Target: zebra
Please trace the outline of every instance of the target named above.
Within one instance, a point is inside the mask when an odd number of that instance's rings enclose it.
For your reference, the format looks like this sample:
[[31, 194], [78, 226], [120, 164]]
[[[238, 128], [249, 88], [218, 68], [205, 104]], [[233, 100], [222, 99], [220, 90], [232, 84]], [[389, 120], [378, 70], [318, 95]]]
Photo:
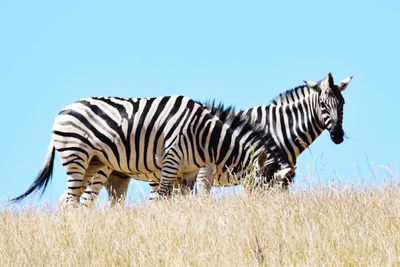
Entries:
[[[318, 82], [310, 81], [304, 81], [304, 85], [298, 86], [281, 94], [273, 100], [270, 105], [258, 106], [239, 112], [239, 114], [247, 118], [249, 122], [262, 128], [271, 136], [280, 149], [286, 156], [291, 166], [296, 166], [296, 159], [304, 150], [308, 148], [325, 129], [329, 131], [331, 139], [335, 144], [339, 144], [343, 142], [344, 133], [342, 124], [343, 120], [343, 106], [345, 101], [341, 93], [345, 90], [352, 79], [351, 76], [342, 80], [339, 84], [335, 85], [332, 74], [328, 72], [328, 75]], [[121, 201], [125, 197], [129, 183], [129, 177], [119, 175], [118, 173], [113, 173], [110, 178], [106, 186], [111, 201]], [[196, 179], [197, 183], [197, 191], [202, 188], [209, 191], [211, 185], [209, 177], [202, 176]], [[228, 186], [233, 184], [217, 178], [212, 181], [212, 185], [217, 186]], [[193, 190], [194, 181], [195, 177], [188, 177], [188, 180], [183, 183]], [[158, 186], [157, 182], [150, 183], [152, 194], [156, 191]], [[292, 177], [289, 177], [288, 181], [292, 181], [295, 173], [292, 171]], [[275, 181], [271, 180], [267, 182], [273, 183]]]
[[[244, 172], [255, 164], [261, 176], [273, 173], [283, 180], [293, 171], [284, 154], [280, 152], [273, 140], [263, 129], [255, 127], [240, 115], [231, 112], [231, 108], [210, 110], [198, 102], [184, 96], [169, 96], [165, 97], [143, 98], [94, 97], [82, 99], [63, 108], [56, 117], [53, 126], [53, 133], [44, 165], [36, 179], [26, 192], [12, 200], [13, 202], [21, 200], [37, 189], [44, 191], [51, 177], [56, 149], [59, 154], [68, 178], [68, 186], [62, 197], [62, 206], [77, 206], [83, 193], [86, 197], [82, 200], [84, 205], [89, 206], [95, 201], [100, 190], [113, 171], [145, 181], [161, 183], [156, 193], [161, 197], [169, 196], [173, 183], [179, 179], [193, 176], [199, 172], [205, 176], [216, 175], [229, 176], [231, 180], [239, 180]], [[227, 116], [224, 124], [215, 114], [218, 110]], [[268, 166], [274, 166], [279, 163], [279, 170], [273, 170]]]

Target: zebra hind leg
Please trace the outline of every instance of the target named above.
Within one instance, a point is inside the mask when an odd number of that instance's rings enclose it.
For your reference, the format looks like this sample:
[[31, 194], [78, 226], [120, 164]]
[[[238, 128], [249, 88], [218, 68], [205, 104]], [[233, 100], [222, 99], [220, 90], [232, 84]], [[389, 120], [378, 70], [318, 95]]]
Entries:
[[[88, 158], [84, 158], [80, 156], [73, 155], [69, 155], [64, 152], [59, 152], [62, 163], [65, 168], [68, 178], [67, 188], [63, 194], [60, 200], [60, 206], [64, 208], [75, 207], [79, 206], [79, 201], [84, 189], [85, 183], [85, 177], [89, 162]], [[70, 158], [73, 157], [73, 159]]]
[[93, 178], [101, 168], [105, 166], [96, 156], [91, 159], [85, 175], [84, 186], [84, 190], [81, 197], [81, 203], [85, 206], [89, 206], [93, 205], [88, 202], [90, 202], [92, 197], [91, 194], [91, 190], [87, 190], [93, 180]]
[[82, 198], [82, 205], [88, 207], [92, 207], [95, 203], [100, 192], [103, 186], [107, 181], [108, 178], [112, 171], [113, 170], [106, 166], [103, 166], [87, 181], [87, 186], [84, 192], [84, 196]]
[[196, 182], [195, 193], [201, 195], [205, 195], [209, 193], [210, 192], [213, 181], [213, 174], [214, 170], [212, 166], [209, 164], [204, 167], [200, 169], [198, 175], [197, 173]]

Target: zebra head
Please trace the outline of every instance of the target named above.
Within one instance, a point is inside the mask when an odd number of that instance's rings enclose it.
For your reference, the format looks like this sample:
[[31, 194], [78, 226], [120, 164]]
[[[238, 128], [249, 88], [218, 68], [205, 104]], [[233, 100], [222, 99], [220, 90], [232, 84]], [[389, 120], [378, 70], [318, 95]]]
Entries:
[[296, 167], [290, 164], [280, 151], [276, 152], [273, 152], [273, 155], [270, 154], [265, 150], [260, 153], [257, 160], [258, 168], [256, 168], [256, 177], [255, 186], [260, 186], [266, 188], [270, 188], [276, 184], [280, 184], [283, 189], [287, 189], [289, 184], [294, 176]]
[[329, 73], [324, 79], [317, 83], [313, 81], [304, 81], [307, 87], [317, 92], [318, 94], [318, 107], [320, 120], [324, 128], [330, 132], [331, 139], [335, 144], [339, 144], [343, 142], [344, 133], [342, 125], [343, 119], [343, 108], [345, 101], [342, 95], [342, 91], [346, 89], [352, 78], [353, 77], [349, 77], [343, 80], [337, 85], [335, 85], [331, 73]]

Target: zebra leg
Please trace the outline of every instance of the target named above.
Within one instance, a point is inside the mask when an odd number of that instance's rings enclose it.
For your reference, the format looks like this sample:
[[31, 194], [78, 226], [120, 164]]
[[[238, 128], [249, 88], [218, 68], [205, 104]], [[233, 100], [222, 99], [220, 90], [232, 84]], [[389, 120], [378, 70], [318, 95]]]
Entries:
[[125, 201], [128, 189], [130, 180], [130, 177], [124, 174], [120, 173], [113, 171], [115, 172], [112, 172], [107, 181], [105, 185], [106, 188], [108, 193], [108, 199], [110, 207], [112, 207], [117, 203], [119, 203], [123, 205]]
[[213, 178], [214, 168], [209, 164], [208, 163], [205, 167], [201, 168], [196, 178], [196, 182], [195, 193], [197, 194], [204, 195], [209, 193], [211, 189]]
[[65, 168], [68, 178], [67, 188], [63, 194], [60, 200], [60, 207], [75, 207], [79, 205], [79, 201], [84, 189], [85, 175], [86, 174], [90, 159], [87, 154], [76, 155], [78, 154], [71, 154], [66, 150], [64, 151], [59, 151], [62, 164]]
[[91, 161], [90, 162], [85, 175], [84, 186], [84, 191], [82, 194], [81, 199], [81, 203], [83, 203], [87, 207], [89, 203], [92, 196], [91, 195], [91, 191], [88, 191], [87, 189], [92, 181], [94, 176], [95, 176], [100, 169], [101, 168], [105, 166], [97, 157], [93, 157]]
[[97, 198], [100, 191], [105, 183], [106, 183], [109, 176], [113, 170], [107, 166], [103, 166], [98, 170], [96, 174], [91, 177], [87, 182], [88, 184], [85, 190], [84, 194], [85, 194], [84, 198], [82, 198], [82, 205], [86, 206], [87, 207], [92, 207], [94, 204]]
[[289, 184], [292, 180], [295, 174], [295, 167], [291, 166], [286, 166], [288, 167], [283, 167], [275, 172], [274, 171], [273, 178], [274, 176], [271, 186], [277, 185], [281, 187], [280, 188], [284, 190], [288, 190]]
[[149, 183], [150, 187], [150, 195], [149, 200], [154, 200], [158, 198], [158, 193], [159, 185], [161, 185], [157, 182], [151, 182]]
[[67, 188], [63, 194], [60, 201], [61, 206], [66, 208], [71, 207], [75, 207], [79, 206], [79, 201], [82, 194], [84, 190], [84, 184], [85, 176], [83, 173], [84, 170], [82, 170], [82, 173], [75, 170], [74, 173], [70, 173], [69, 171]]
[[[181, 181], [178, 180], [174, 182], [173, 187], [174, 194], [179, 195], [189, 195], [193, 192], [196, 174], [190, 174], [188, 175], [184, 175]], [[150, 187], [150, 195], [149, 200], [153, 200], [158, 198], [158, 193], [159, 185], [161, 185], [157, 182], [151, 182], [149, 183]]]
[[[182, 182], [177, 180], [177, 181], [174, 182], [172, 193], [173, 191], [173, 195], [186, 195], [190, 194], [192, 188], [190, 188], [190, 189], [186, 187], [186, 180], [182, 178]], [[150, 196], [149, 200], [153, 200], [158, 198], [158, 189], [160, 186], [160, 184], [156, 182], [150, 182]]]
[[174, 148], [172, 148], [170, 152], [166, 155], [165, 156], [162, 167], [160, 183], [159, 188], [157, 192], [157, 198], [161, 197], [170, 196], [173, 188], [174, 182], [178, 180], [181, 176], [180, 174], [181, 170], [181, 165], [180, 160], [178, 154]]

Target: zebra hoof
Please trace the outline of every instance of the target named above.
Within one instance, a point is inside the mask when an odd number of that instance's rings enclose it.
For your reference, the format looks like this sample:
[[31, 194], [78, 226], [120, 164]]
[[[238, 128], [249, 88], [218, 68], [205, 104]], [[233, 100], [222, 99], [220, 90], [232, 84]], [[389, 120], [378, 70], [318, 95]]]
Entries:
[[68, 202], [61, 204], [60, 208], [62, 209], [60, 210], [70, 210], [75, 209], [80, 207], [82, 206], [78, 203], [74, 201], [75, 202], [72, 201]]
[[150, 200], [158, 200], [169, 199], [171, 195], [171, 190], [167, 190], [163, 189], [160, 188], [157, 192], [155, 192], [150, 196]]
[[148, 199], [153, 202], [154, 201], [159, 201], [169, 199], [169, 197], [165, 196], [158, 195], [156, 196], [152, 196]]

